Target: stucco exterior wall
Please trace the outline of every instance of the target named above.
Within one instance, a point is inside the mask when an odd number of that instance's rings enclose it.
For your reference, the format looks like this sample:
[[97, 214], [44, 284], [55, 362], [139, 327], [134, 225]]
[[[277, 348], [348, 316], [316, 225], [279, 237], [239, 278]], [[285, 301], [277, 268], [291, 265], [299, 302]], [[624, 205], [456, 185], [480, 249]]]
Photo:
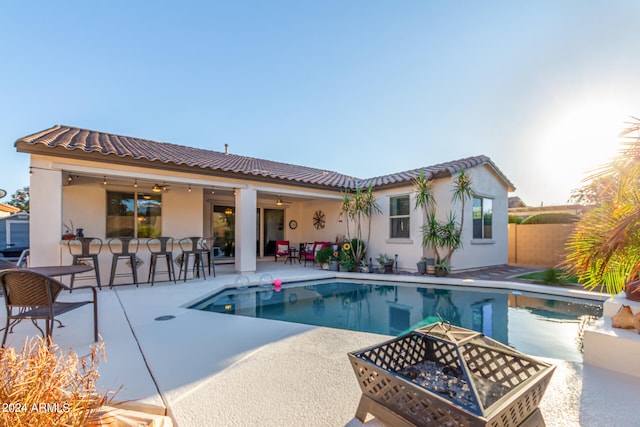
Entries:
[[[398, 255], [398, 268], [402, 270], [417, 271], [416, 263], [423, 256], [433, 256], [422, 245], [421, 227], [423, 223], [423, 212], [415, 209], [415, 196], [412, 185], [400, 188], [375, 192], [382, 213], [372, 217], [372, 231], [367, 256], [375, 259], [381, 252], [393, 256]], [[474, 240], [472, 229], [472, 200], [465, 200], [464, 229], [462, 235], [463, 247], [453, 254], [451, 263], [454, 270], [462, 270], [494, 265], [506, 264], [508, 259], [507, 227], [508, 223], [508, 191], [490, 168], [482, 166], [468, 170], [472, 183], [477, 195], [492, 199], [493, 216], [492, 220], [493, 238], [485, 240]], [[390, 239], [390, 198], [404, 195], [410, 195], [410, 236], [406, 239]], [[461, 216], [459, 202], [452, 205], [451, 198], [451, 178], [437, 180], [434, 184], [434, 195], [437, 201], [436, 210], [438, 219], [444, 220], [452, 209], [459, 223]]]

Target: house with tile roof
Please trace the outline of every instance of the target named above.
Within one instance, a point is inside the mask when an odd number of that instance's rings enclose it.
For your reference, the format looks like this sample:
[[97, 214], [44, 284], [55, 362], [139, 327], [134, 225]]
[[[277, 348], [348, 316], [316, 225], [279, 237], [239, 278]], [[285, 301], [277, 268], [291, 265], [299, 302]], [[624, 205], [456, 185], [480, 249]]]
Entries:
[[451, 208], [451, 180], [464, 169], [470, 174], [476, 194], [466, 206], [462, 248], [451, 258], [454, 271], [507, 263], [508, 192], [515, 190], [513, 184], [488, 157], [481, 155], [383, 176], [361, 179], [338, 172], [231, 154], [227, 149], [221, 152], [59, 125], [18, 139], [15, 143], [16, 150], [30, 155], [31, 260], [34, 265], [56, 264], [67, 261], [68, 251], [60, 237], [71, 228], [82, 228], [85, 236], [95, 236], [104, 240], [122, 235], [144, 238], [161, 235], [179, 238], [190, 236], [215, 237], [218, 257], [234, 263], [237, 273], [254, 272], [258, 261], [273, 261], [275, 240], [288, 240], [292, 246], [306, 242], [335, 241], [346, 234], [346, 222], [340, 217], [341, 191], [372, 185], [382, 212], [372, 218], [372, 232], [367, 255], [375, 259], [381, 252], [398, 256], [398, 268], [415, 271], [418, 258], [427, 254], [421, 244], [422, 213], [414, 208], [413, 179], [421, 173], [434, 180], [434, 189], [439, 211], [444, 216]]

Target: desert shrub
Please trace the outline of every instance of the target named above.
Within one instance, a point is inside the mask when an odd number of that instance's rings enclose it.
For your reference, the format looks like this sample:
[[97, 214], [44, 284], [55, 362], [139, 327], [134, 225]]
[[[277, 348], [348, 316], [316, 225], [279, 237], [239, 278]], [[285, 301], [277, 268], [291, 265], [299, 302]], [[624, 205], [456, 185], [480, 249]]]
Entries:
[[521, 224], [570, 224], [575, 223], [580, 219], [577, 215], [566, 213], [542, 213], [530, 216], [525, 219], [521, 221]]
[[519, 224], [522, 222], [522, 218], [518, 217], [520, 216], [513, 215], [509, 215], [508, 218], [508, 223], [513, 224]]
[[0, 348], [0, 400], [3, 406], [0, 412], [0, 426], [80, 426], [95, 418], [101, 407], [113, 400], [113, 394], [109, 393], [98, 394], [96, 390], [96, 384], [99, 374], [97, 369], [100, 358], [104, 355], [103, 344], [92, 347], [89, 355], [80, 359], [74, 351], [62, 352], [50, 340], [37, 337], [25, 343], [19, 353], [14, 348]]

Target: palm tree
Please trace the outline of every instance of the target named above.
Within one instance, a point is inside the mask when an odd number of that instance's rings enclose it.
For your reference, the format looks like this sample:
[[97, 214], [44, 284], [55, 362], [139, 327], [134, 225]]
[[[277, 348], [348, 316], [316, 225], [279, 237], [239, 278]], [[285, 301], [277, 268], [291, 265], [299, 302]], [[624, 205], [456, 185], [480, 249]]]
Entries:
[[[581, 218], [566, 245], [569, 251], [565, 265], [572, 273], [576, 274], [580, 281], [589, 290], [605, 290], [612, 295], [619, 294], [627, 285], [640, 282], [640, 119], [634, 117], [628, 128], [620, 134], [625, 140], [618, 155], [608, 164], [601, 167], [590, 177], [593, 182], [597, 182], [601, 190], [598, 196], [599, 204]], [[628, 290], [627, 297], [631, 299], [640, 299], [640, 292], [630, 295]]]

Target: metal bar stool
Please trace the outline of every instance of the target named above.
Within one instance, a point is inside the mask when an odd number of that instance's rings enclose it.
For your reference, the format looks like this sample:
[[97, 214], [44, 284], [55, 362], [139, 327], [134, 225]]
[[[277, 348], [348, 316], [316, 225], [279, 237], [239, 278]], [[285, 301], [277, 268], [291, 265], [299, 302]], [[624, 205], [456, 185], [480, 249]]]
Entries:
[[[138, 287], [137, 270], [137, 258], [136, 254], [138, 250], [139, 243], [138, 239], [131, 237], [117, 237], [111, 239], [107, 242], [110, 250], [113, 256], [112, 259], [111, 272], [110, 276], [109, 287], [112, 289], [114, 278], [117, 277], [128, 275], [128, 273], [124, 273], [119, 275], [116, 274], [118, 260], [123, 259], [128, 259], [131, 264], [131, 271], [134, 283]], [[120, 251], [115, 250], [120, 245]]]
[[[80, 252], [74, 252], [74, 249], [78, 246], [71, 243], [74, 241], [69, 241], [67, 245], [70, 253], [72, 256], [72, 264], [77, 265], [90, 260], [94, 268], [95, 278], [100, 291], [101, 289], [101, 283], [99, 267], [98, 256], [102, 249], [103, 242], [100, 238], [94, 237], [80, 237], [75, 240], [80, 242]], [[74, 284], [75, 274], [72, 274], [70, 280], [70, 287], [72, 292]], [[91, 246], [92, 245], [98, 245], [97, 249], [92, 251]], [[82, 277], [82, 279], [86, 279], [89, 277]]]
[[208, 270], [210, 276], [211, 276], [211, 272], [213, 269], [213, 277], [216, 277], [215, 266], [215, 254], [214, 252], [215, 238], [206, 238], [202, 240], [202, 246], [203, 250], [207, 252]]
[[198, 278], [200, 277], [200, 268], [202, 271], [203, 278], [206, 279], [203, 259], [203, 250], [201, 244], [201, 237], [186, 237], [178, 241], [182, 254], [182, 262], [178, 276], [178, 280], [180, 279], [183, 269], [184, 271], [184, 283], [187, 279], [187, 272], [190, 256], [193, 255], [194, 261], [193, 269]]
[[[153, 286], [155, 279], [157, 261], [158, 257], [165, 257], [167, 265], [167, 271], [160, 271], [157, 273], [167, 273], [170, 281], [171, 280], [176, 283], [175, 271], [172, 260], [173, 240], [171, 237], [160, 237], [149, 239], [146, 244], [151, 255], [148, 280], [147, 281]], [[155, 246], [159, 244], [159, 249], [153, 249], [152, 246]]]

